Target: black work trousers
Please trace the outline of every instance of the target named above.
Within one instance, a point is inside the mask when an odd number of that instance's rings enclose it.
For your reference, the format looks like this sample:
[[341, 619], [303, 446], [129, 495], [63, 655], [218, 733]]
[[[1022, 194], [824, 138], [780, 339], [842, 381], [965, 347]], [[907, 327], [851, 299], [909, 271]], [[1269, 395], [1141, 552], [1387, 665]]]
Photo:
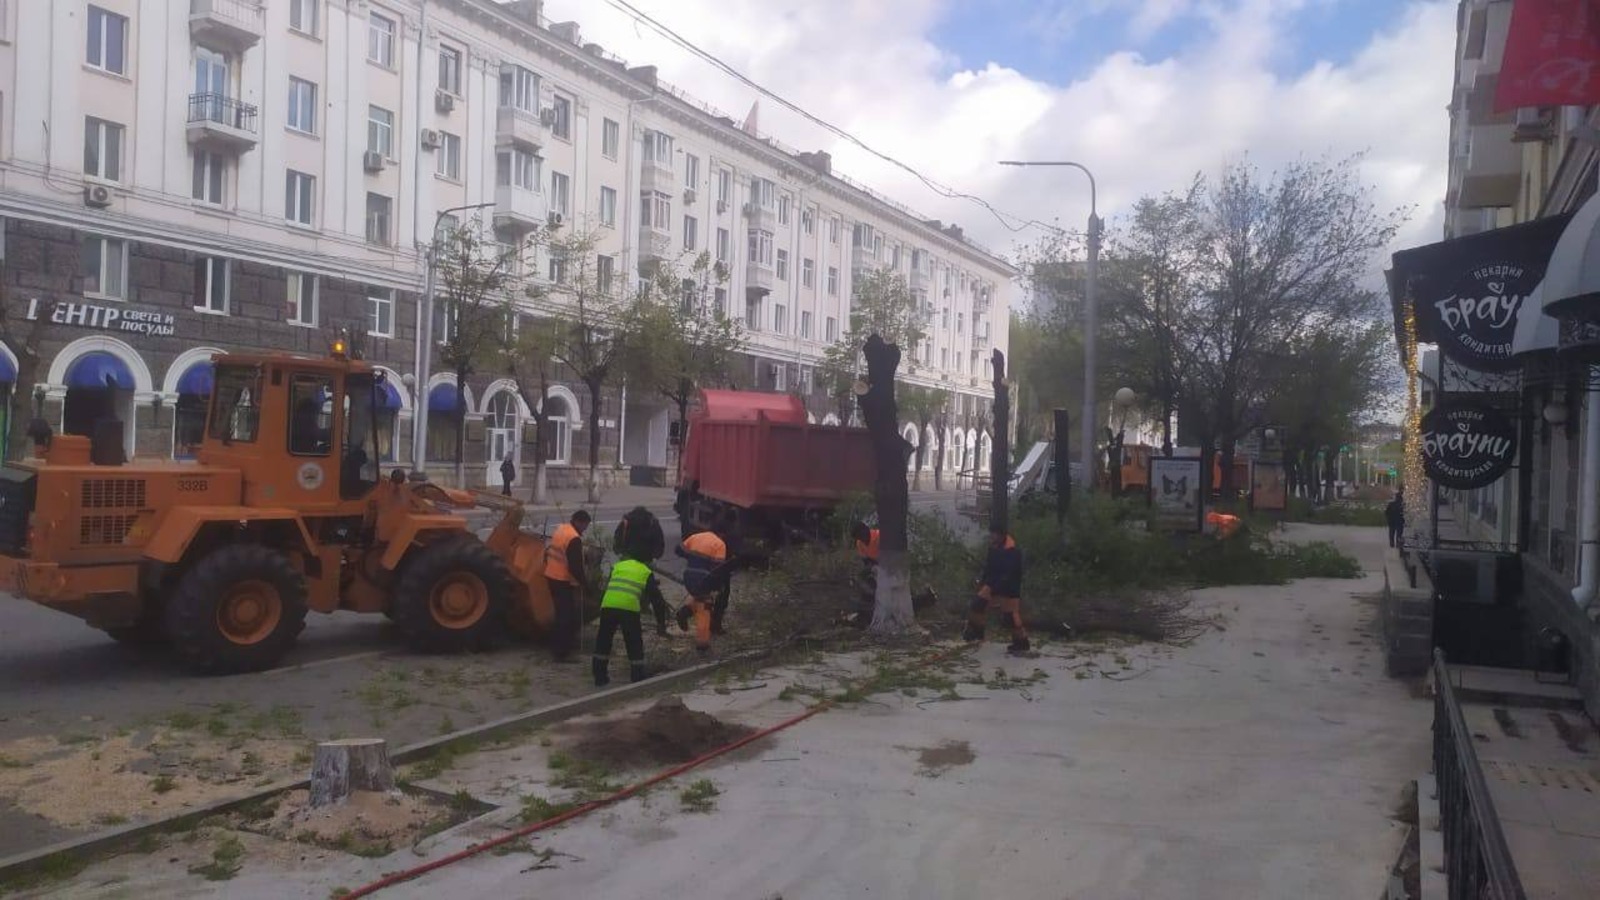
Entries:
[[553, 656], [559, 661], [567, 659], [578, 647], [581, 641], [582, 620], [581, 603], [581, 590], [571, 582], [554, 581], [550, 582], [554, 613], [550, 645]]
[[641, 616], [639, 612], [603, 607], [600, 614], [592, 661], [595, 684], [599, 687], [609, 683], [609, 660], [616, 632], [621, 631], [629, 662], [631, 680], [636, 682], [645, 679], [644, 651]]

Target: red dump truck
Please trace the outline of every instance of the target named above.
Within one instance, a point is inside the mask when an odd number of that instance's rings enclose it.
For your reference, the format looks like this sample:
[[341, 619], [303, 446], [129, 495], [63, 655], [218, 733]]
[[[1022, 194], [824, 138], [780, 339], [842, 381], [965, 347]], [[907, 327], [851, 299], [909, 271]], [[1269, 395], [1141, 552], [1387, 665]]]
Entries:
[[711, 527], [723, 515], [733, 516], [737, 537], [774, 546], [821, 535], [824, 521], [847, 494], [871, 490], [876, 470], [866, 429], [809, 424], [802, 400], [787, 394], [705, 389], [689, 413], [687, 439], [680, 455], [676, 507], [685, 532]]

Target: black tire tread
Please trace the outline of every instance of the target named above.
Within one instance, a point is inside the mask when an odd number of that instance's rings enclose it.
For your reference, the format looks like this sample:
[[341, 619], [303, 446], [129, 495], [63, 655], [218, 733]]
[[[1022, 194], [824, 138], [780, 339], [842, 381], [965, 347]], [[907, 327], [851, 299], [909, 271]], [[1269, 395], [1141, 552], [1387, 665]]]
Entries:
[[[303, 573], [295, 569], [283, 553], [260, 544], [242, 543], [225, 545], [204, 556], [180, 578], [164, 609], [165, 630], [173, 652], [185, 667], [208, 675], [258, 671], [275, 665], [291, 647], [305, 626], [307, 585]], [[228, 640], [216, 627], [216, 604], [228, 586], [245, 578], [257, 578], [277, 584], [283, 608], [278, 628], [263, 641], [244, 648]]]
[[[388, 613], [410, 647], [420, 652], [437, 653], [471, 652], [486, 649], [509, 630], [507, 615], [512, 589], [512, 576], [506, 563], [473, 534], [462, 534], [439, 538], [414, 551], [402, 566]], [[489, 595], [489, 608], [481, 619], [469, 629], [450, 629], [439, 625], [430, 613], [429, 600], [433, 586], [446, 575], [464, 568], [470, 570], [483, 580]]]

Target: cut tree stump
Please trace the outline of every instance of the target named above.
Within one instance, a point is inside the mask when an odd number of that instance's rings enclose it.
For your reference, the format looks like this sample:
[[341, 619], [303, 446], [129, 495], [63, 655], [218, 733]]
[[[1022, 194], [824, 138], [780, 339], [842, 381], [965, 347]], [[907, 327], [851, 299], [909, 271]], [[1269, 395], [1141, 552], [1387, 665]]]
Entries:
[[387, 754], [386, 740], [365, 737], [361, 739], [343, 739], [320, 742], [316, 747], [310, 784], [310, 806], [314, 808], [343, 803], [353, 791], [391, 792], [395, 790], [394, 771]]

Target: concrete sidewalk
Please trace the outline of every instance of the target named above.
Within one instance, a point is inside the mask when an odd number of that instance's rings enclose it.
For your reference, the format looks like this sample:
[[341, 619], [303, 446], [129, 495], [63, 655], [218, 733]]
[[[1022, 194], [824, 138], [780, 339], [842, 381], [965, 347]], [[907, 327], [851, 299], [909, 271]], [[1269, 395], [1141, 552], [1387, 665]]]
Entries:
[[[1196, 597], [1222, 624], [1189, 646], [1055, 644], [1036, 660], [1008, 660], [999, 644], [985, 645], [955, 678], [959, 702], [938, 699], [938, 688], [885, 694], [817, 716], [649, 793], [538, 836], [530, 846], [553, 857], [485, 853], [380, 894], [384, 897], [597, 897], [649, 900], [733, 898], [1012, 898], [1120, 900], [1378, 897], [1406, 830], [1389, 818], [1404, 784], [1427, 770], [1430, 704], [1384, 676], [1373, 617], [1381, 576], [1370, 568], [1364, 579], [1201, 591]], [[225, 884], [208, 884], [184, 871], [211, 847], [170, 844], [155, 857], [128, 856], [96, 866], [55, 890], [58, 896], [321, 897], [502, 833], [525, 795], [553, 796], [548, 755], [561, 746], [558, 732], [554, 748], [537, 741], [464, 759], [430, 786], [469, 792], [504, 809], [409, 852], [372, 861], [322, 851], [296, 862], [250, 834], [240, 875]], [[860, 668], [861, 657], [834, 657], [811, 666], [760, 673], [744, 684], [712, 684], [684, 696], [689, 707], [752, 726], [770, 725], [801, 710], [803, 701], [783, 692], [788, 683], [827, 684], [829, 670]], [[1332, 537], [1370, 561], [1382, 557], [1382, 530], [1296, 527], [1292, 536]], [[721, 791], [709, 815], [681, 810], [677, 793], [702, 777]]]

